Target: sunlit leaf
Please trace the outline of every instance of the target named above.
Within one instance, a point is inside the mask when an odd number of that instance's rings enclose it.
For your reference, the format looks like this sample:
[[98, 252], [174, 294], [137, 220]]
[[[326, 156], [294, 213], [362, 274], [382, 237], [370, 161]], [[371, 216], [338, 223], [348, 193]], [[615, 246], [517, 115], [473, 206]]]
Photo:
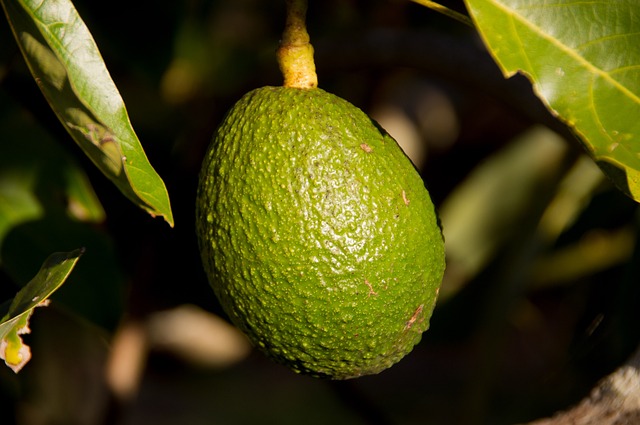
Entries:
[[640, 49], [640, 8], [637, 0], [593, 1], [558, 0], [551, 1], [533, 0], [466, 0], [467, 7], [485, 43], [506, 76], [522, 72], [532, 81], [535, 91], [553, 113], [569, 125], [580, 138], [591, 155], [617, 186], [636, 201], [640, 201]]
[[2, 4], [19, 46], [34, 77], [49, 103], [68, 132], [102, 172], [133, 202], [154, 216], [162, 216], [173, 227], [173, 218], [167, 191], [163, 181], [150, 164], [132, 127], [123, 101], [109, 74], [91, 34], [69, 0], [2, 0]]
[[35, 307], [45, 305], [50, 295], [58, 289], [64, 282], [73, 269], [83, 250], [79, 249], [66, 253], [55, 253], [49, 256], [37, 274], [26, 286], [21, 289], [11, 301], [2, 305], [0, 324], [0, 357], [16, 374], [31, 359], [31, 353], [29, 347], [24, 344], [20, 335], [30, 332], [29, 327], [29, 319]]

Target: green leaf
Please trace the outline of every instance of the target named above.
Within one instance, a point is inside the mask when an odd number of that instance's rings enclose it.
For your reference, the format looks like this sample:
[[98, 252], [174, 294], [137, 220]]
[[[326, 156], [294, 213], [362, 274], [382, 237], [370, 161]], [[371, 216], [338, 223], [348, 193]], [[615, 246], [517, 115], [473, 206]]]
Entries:
[[123, 101], [109, 74], [91, 34], [69, 0], [1, 0], [5, 12], [24, 57], [34, 77], [47, 100], [64, 126], [81, 148], [96, 165], [130, 200], [153, 216], [162, 216], [173, 227], [173, 218], [168, 194], [164, 183], [149, 162], [131, 124]]
[[48, 297], [61, 286], [69, 275], [84, 250], [79, 249], [66, 253], [54, 253], [48, 257], [35, 277], [23, 288], [17, 294], [11, 301], [4, 304], [1, 308], [2, 319], [0, 319], [0, 357], [16, 374], [31, 359], [30, 348], [23, 343], [20, 335], [30, 332], [28, 325], [29, 319], [35, 307], [47, 305]]
[[552, 2], [539, 0], [466, 0], [467, 7], [490, 52], [506, 76], [521, 72], [530, 79], [537, 94], [554, 114], [568, 125], [580, 137], [589, 153], [619, 188], [636, 201], [640, 201], [640, 47], [640, 15], [637, 0], [593, 1], [558, 0]]

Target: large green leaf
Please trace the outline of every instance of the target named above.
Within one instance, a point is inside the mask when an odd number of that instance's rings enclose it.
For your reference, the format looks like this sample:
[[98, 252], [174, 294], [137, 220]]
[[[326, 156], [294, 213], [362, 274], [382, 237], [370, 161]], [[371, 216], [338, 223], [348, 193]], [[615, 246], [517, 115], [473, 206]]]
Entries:
[[130, 122], [124, 103], [109, 74], [91, 34], [69, 0], [0, 0], [20, 48], [34, 77], [49, 103], [64, 126], [78, 144], [105, 175], [133, 202], [154, 216], [162, 216], [173, 227], [173, 218], [167, 191], [163, 181], [150, 164]]
[[469, 11], [489, 50], [507, 77], [521, 71], [532, 81], [535, 91], [553, 113], [569, 125], [580, 138], [591, 155], [620, 189], [636, 200], [640, 201], [640, 6], [637, 0], [591, 1], [560, 0], [465, 0]]
[[79, 249], [66, 253], [54, 253], [48, 257], [35, 277], [24, 287], [20, 290], [12, 300], [0, 306], [0, 358], [17, 373], [29, 360], [31, 356], [30, 349], [23, 342], [20, 335], [29, 332], [28, 322], [34, 308], [41, 305], [45, 305], [50, 295], [62, 285], [72, 270], [84, 250]]

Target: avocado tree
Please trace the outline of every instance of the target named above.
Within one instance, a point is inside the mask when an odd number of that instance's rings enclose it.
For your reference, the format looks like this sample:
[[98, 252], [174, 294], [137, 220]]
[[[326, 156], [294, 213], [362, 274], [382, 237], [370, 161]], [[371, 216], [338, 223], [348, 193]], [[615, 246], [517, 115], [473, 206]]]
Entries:
[[66, 423], [70, 424], [255, 422], [428, 423], [634, 423], [640, 404], [638, 308], [640, 265], [638, 206], [640, 183], [640, 17], [634, 0], [599, 2], [491, 0], [389, 2], [310, 2], [306, 21], [314, 46], [319, 86], [341, 96], [371, 115], [396, 138], [416, 167], [436, 204], [445, 241], [447, 268], [429, 331], [406, 359], [379, 375], [340, 382], [300, 376], [253, 353], [244, 337], [231, 325], [208, 285], [197, 248], [194, 211], [198, 172], [213, 130], [240, 95], [256, 87], [282, 84], [274, 56], [284, 24], [285, 2], [252, 0], [157, 3], [1, 0], [7, 24], [0, 28], [0, 285], [3, 303], [0, 318], [0, 356], [7, 366], [0, 371], [3, 423]]

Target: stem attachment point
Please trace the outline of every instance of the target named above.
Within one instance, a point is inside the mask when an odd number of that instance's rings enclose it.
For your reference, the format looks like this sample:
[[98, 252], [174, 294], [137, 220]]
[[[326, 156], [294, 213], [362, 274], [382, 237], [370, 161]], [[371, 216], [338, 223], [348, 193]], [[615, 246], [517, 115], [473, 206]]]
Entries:
[[283, 86], [292, 88], [309, 89], [318, 87], [318, 82], [313, 57], [314, 49], [310, 43], [310, 39], [306, 29], [305, 18], [306, 18], [307, 0], [286, 0], [287, 15], [286, 20], [285, 27], [280, 45], [277, 51], [277, 58], [279, 66], [284, 78]]

